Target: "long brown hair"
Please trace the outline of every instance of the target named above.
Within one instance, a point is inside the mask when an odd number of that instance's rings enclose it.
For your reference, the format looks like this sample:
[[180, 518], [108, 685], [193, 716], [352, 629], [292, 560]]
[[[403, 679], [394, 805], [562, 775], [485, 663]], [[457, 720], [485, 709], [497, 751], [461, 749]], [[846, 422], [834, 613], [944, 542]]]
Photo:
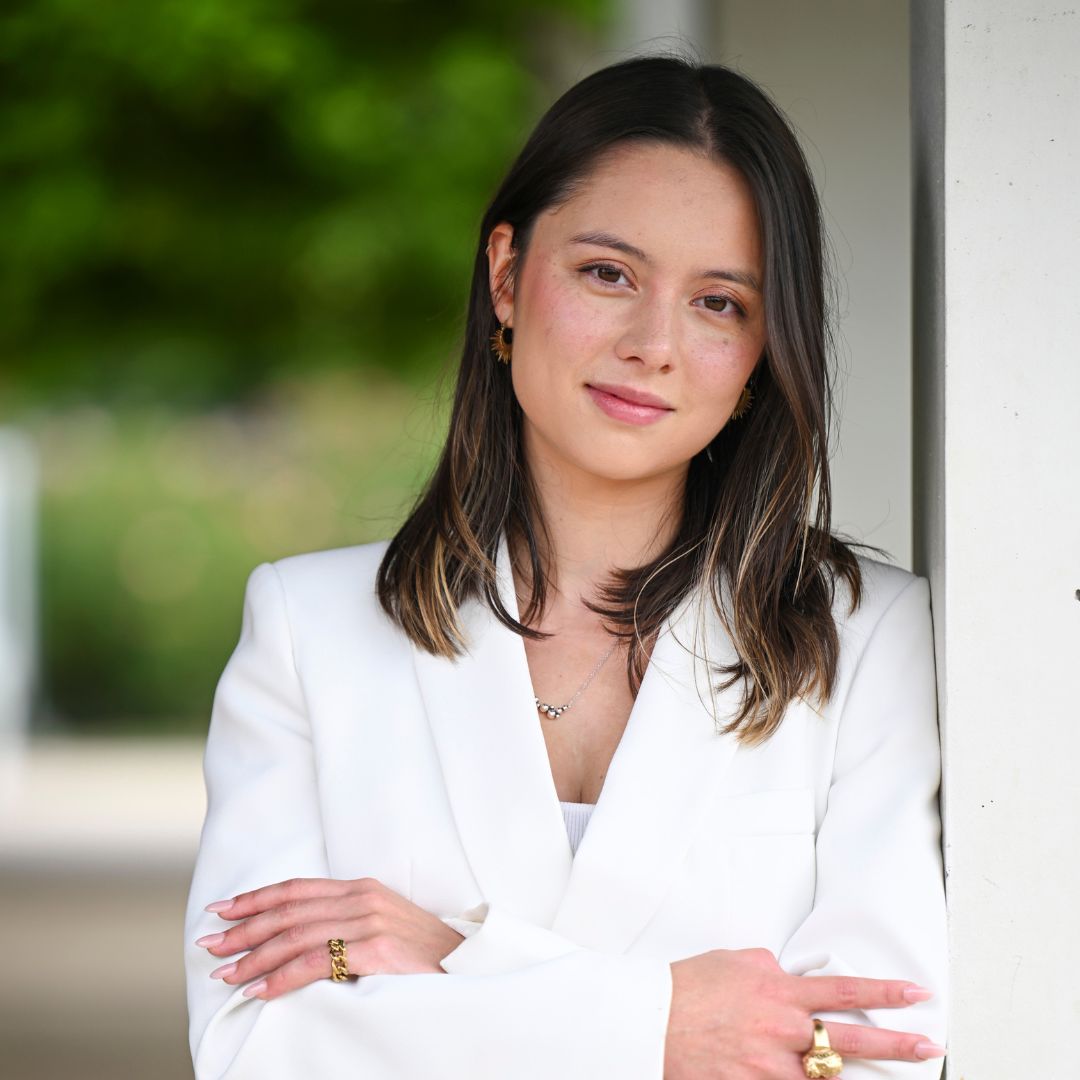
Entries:
[[[504, 220], [514, 227], [513, 265], [521, 266], [536, 216], [573, 196], [605, 150], [634, 140], [694, 149], [739, 170], [753, 191], [761, 225], [764, 259], [763, 293], [768, 344], [751, 378], [753, 404], [746, 417], [726, 423], [707, 448], [690, 460], [678, 527], [669, 546], [647, 565], [615, 570], [600, 591], [604, 603], [586, 605], [603, 617], [611, 631], [630, 640], [626, 676], [635, 695], [647, 665], [644, 647], [687, 594], [701, 586], [712, 599], [735, 648], [735, 662], [717, 666], [723, 689], [743, 680], [742, 706], [723, 728], [748, 744], [762, 743], [776, 730], [790, 701], [802, 695], [825, 703], [832, 692], [840, 644], [832, 608], [839, 578], [847, 582], [851, 612], [861, 600], [861, 574], [852, 546], [832, 534], [828, 447], [831, 412], [832, 305], [826, 299], [825, 243], [816, 188], [797, 139], [781, 112], [757, 84], [731, 69], [667, 55], [636, 57], [599, 70], [567, 90], [542, 117], [498, 189], [481, 223], [448, 436], [437, 466], [405, 522], [390, 541], [376, 576], [380, 605], [416, 645], [435, 655], [459, 656], [464, 646], [456, 611], [467, 598], [480, 598], [506, 627], [535, 639], [550, 636], [525, 625], [544, 610], [547, 581], [536, 533], [548, 537], [522, 449], [522, 417], [507, 366], [496, 361], [490, 340], [498, 325], [491, 297], [486, 246], [493, 227]], [[503, 532], [530, 554], [532, 595], [519, 623], [503, 606], [497, 589], [495, 558]]]

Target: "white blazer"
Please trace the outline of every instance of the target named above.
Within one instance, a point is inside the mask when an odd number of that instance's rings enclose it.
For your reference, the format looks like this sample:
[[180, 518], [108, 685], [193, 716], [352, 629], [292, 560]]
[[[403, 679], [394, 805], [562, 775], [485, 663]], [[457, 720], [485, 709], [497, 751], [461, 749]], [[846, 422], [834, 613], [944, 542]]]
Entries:
[[[836, 604], [842, 643], [835, 694], [821, 713], [797, 700], [772, 738], [756, 749], [715, 733], [703, 664], [690, 662], [699, 618], [709, 660], [731, 659], [730, 643], [710, 608], [686, 598], [662, 630], [578, 853], [572, 856], [535, 705], [523, 642], [476, 600], [460, 611], [471, 654], [452, 662], [417, 650], [379, 608], [373, 582], [386, 540], [261, 563], [247, 581], [240, 638], [216, 689], [204, 760], [208, 805], [183, 930], [192, 1052], [197, 1080], [286, 1080], [346, 1076], [366, 1080], [661, 1080], [673, 961], [713, 949], [769, 948], [789, 974], [840, 974], [913, 980], [935, 991], [932, 1000], [905, 1008], [816, 1014], [822, 1018], [914, 1031], [945, 1043], [947, 947], [937, 794], [940, 768], [928, 582], [905, 571], [864, 558], [865, 602], [848, 618], [843, 588]], [[468, 935], [442, 963], [448, 974], [368, 975], [344, 983], [323, 979], [267, 1002], [208, 976], [223, 961], [192, 942], [226, 925], [205, 904], [292, 877], [364, 878], [373, 877]], [[928, 1080], [941, 1076], [941, 1061], [866, 1063], [850, 1058], [844, 1080]], [[505, 536], [496, 557], [503, 604], [518, 617]], [[715, 698], [721, 720], [735, 705], [737, 686]]]

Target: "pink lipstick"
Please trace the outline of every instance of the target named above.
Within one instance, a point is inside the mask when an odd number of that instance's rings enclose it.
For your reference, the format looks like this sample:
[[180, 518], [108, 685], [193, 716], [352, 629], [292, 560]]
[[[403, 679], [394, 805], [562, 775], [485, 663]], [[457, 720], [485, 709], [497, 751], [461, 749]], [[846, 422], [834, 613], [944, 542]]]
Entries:
[[638, 425], [651, 424], [674, 410], [660, 398], [652, 394], [629, 387], [617, 386], [609, 384], [587, 384], [586, 388], [596, 405], [612, 418]]

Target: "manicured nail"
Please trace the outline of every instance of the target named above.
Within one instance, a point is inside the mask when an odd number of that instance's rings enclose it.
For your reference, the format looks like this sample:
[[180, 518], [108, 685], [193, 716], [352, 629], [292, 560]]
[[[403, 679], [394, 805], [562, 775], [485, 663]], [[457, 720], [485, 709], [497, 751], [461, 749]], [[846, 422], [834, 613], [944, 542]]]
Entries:
[[912, 986], [904, 989], [903, 996], [906, 1002], [913, 1003], [924, 1001], [933, 997], [932, 991], [918, 986]]
[[924, 1041], [915, 1045], [915, 1054], [921, 1058], [926, 1059], [945, 1056], [947, 1052], [946, 1047], [930, 1042]]
[[229, 909], [235, 902], [235, 897], [234, 899], [222, 900], [214, 902], [206, 906], [204, 910], [211, 912], [218, 912]]
[[242, 991], [243, 996], [250, 997], [265, 991], [267, 988], [267, 981], [264, 979], [246, 988]]
[[209, 948], [218, 945], [225, 939], [225, 932], [217, 933], [203, 936], [195, 941], [195, 945]]
[[232, 962], [216, 969], [210, 973], [210, 977], [215, 979], [220, 978], [222, 979], [230, 975], [234, 974], [238, 966], [238, 962]]

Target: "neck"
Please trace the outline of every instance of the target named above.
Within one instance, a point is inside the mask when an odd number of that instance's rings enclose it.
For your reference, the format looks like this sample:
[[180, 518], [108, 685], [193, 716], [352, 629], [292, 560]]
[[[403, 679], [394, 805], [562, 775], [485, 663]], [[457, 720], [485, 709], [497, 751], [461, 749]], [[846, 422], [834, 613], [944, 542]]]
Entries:
[[[581, 598], [598, 599], [597, 587], [608, 578], [613, 568], [641, 566], [652, 560], [669, 545], [679, 527], [679, 511], [684, 490], [686, 469], [625, 480], [608, 478], [585, 472], [560, 459], [539, 452], [528, 455], [529, 467], [548, 534], [536, 530], [541, 559], [554, 590], [549, 598], [550, 610], [581, 608]], [[528, 596], [530, 590], [528, 554], [520, 542], [512, 560], [518, 573], [519, 595]]]

